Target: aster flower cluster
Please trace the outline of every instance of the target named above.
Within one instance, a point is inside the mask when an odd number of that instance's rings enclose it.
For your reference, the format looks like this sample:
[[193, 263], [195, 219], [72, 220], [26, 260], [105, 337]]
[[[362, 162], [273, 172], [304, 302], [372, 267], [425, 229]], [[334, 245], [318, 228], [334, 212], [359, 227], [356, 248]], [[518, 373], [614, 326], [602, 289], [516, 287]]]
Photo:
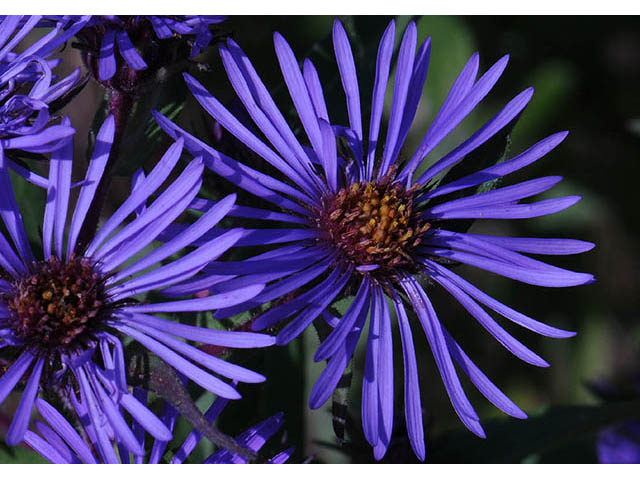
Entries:
[[[327, 88], [310, 58], [300, 63], [282, 34], [274, 34], [275, 53], [302, 132], [295, 131], [240, 45], [230, 38], [218, 48], [226, 74], [250, 121], [235, 115], [192, 75], [184, 73], [186, 85], [204, 110], [247, 155], [234, 155], [199, 138], [168, 115], [154, 111], [156, 127], [174, 140], [167, 148], [159, 140], [151, 161], [137, 164], [123, 199], [105, 201], [119, 162], [135, 164], [135, 159], [119, 159], [121, 142], [142, 82], [170, 63], [195, 57], [209, 46], [222, 16], [7, 16], [0, 19], [0, 368], [0, 404], [12, 394], [19, 399], [5, 438], [8, 445], [24, 443], [53, 463], [184, 463], [204, 436], [219, 446], [203, 463], [286, 462], [293, 448], [263, 459], [258, 450], [283, 427], [284, 414], [272, 416], [234, 438], [206, 434], [230, 400], [240, 399], [243, 387], [270, 379], [223, 356], [232, 351], [287, 345], [313, 325], [322, 339], [312, 359], [327, 363], [310, 392], [309, 407], [318, 410], [334, 395], [361, 342], [365, 349], [361, 415], [362, 431], [377, 460], [383, 459], [394, 437], [394, 378], [403, 378], [404, 415], [409, 441], [418, 459], [427, 459], [415, 331], [422, 330], [452, 405], [462, 423], [480, 438], [486, 434], [458, 376], [461, 370], [485, 398], [508, 415], [522, 419], [528, 416], [472, 361], [435, 312], [430, 288], [442, 288], [509, 352], [528, 364], [546, 368], [549, 364], [500, 325], [489, 312], [542, 336], [565, 339], [576, 334], [541, 322], [509, 307], [454, 271], [462, 264], [526, 284], [548, 287], [570, 287], [594, 282], [594, 276], [557, 267], [529, 255], [570, 255], [589, 251], [594, 244], [578, 240], [497, 236], [468, 233], [465, 225], [479, 219], [505, 220], [540, 217], [565, 210], [580, 200], [577, 196], [525, 201], [554, 187], [562, 177], [549, 176], [495, 188], [495, 182], [538, 161], [562, 142], [568, 132], [554, 133], [515, 156], [451, 180], [446, 174], [515, 122], [534, 94], [530, 87], [518, 94], [472, 135], [439, 159], [432, 153], [480, 103], [498, 82], [509, 60], [506, 55], [479, 76], [480, 56], [473, 55], [460, 73], [418, 147], [409, 156], [404, 153], [426, 81], [431, 50], [430, 37], [418, 45], [417, 26], [411, 21], [403, 34], [394, 62], [395, 22], [391, 20], [379, 43], [370, 105], [363, 108], [362, 85], [345, 28], [336, 20], [332, 36], [337, 75], [345, 95], [348, 126], [335, 121], [341, 114], [324, 98]], [[67, 77], [57, 78], [58, 50], [73, 38], [82, 52], [85, 69], [108, 91], [107, 113], [96, 117], [87, 166], [74, 154], [75, 131], [82, 128], [54, 110], [82, 87], [80, 67]], [[40, 234], [28, 231], [14, 173], [37, 187], [45, 199]], [[179, 447], [173, 448], [176, 422], [183, 416], [193, 429]], [[235, 193], [212, 196], [205, 179], [225, 180]], [[195, 391], [216, 397], [204, 415], [197, 409]], [[403, 369], [394, 364], [394, 326], [399, 329]], [[392, 93], [388, 122], [383, 121], [388, 90]], [[151, 365], [149, 372], [135, 362], [136, 354]], [[335, 304], [349, 298], [347, 308], [337, 312]], [[41, 35], [24, 48], [28, 33]], [[253, 196], [260, 206], [242, 204]], [[41, 418], [31, 423], [34, 406]]]

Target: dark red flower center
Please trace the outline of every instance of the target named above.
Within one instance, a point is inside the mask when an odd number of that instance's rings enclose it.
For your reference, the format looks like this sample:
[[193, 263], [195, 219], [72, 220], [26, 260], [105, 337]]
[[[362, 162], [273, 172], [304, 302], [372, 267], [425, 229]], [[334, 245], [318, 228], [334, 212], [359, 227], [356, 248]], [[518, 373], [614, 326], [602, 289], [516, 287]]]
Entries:
[[85, 343], [92, 339], [92, 333], [100, 322], [106, 301], [106, 296], [103, 278], [97, 271], [93, 262], [88, 258], [72, 256], [65, 264], [53, 256], [49, 260], [34, 265], [30, 273], [13, 282], [13, 289], [8, 293], [3, 295], [10, 311], [9, 324], [15, 336], [28, 345], [49, 351]]
[[355, 183], [346, 188], [341, 188], [336, 194], [323, 199], [323, 207], [317, 218], [317, 225], [322, 233], [322, 237], [340, 250], [357, 266], [376, 264], [375, 276], [394, 273], [400, 267], [413, 265], [412, 249], [420, 244], [423, 233], [431, 226], [419, 218], [413, 207], [415, 188], [406, 191], [399, 182], [392, 184], [393, 170], [389, 174], [375, 182]]

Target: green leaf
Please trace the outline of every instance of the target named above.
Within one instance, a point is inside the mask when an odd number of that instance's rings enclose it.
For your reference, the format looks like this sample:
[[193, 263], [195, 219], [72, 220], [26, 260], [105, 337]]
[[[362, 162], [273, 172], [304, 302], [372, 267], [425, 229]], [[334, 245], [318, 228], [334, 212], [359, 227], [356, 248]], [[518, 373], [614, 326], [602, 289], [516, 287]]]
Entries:
[[4, 442], [0, 442], [0, 464], [45, 464], [49, 463], [46, 459], [42, 457], [34, 451], [20, 446], [12, 447], [7, 446]]
[[551, 407], [543, 413], [527, 420], [510, 419], [495, 419], [484, 423], [487, 439], [479, 439], [466, 429], [460, 429], [443, 435], [433, 441], [427, 460], [434, 463], [514, 463], [521, 462], [533, 455], [546, 453], [569, 446], [577, 441], [592, 437], [595, 443], [595, 437], [603, 428], [622, 421], [640, 418], [640, 400], [614, 403], [599, 406], [559, 406]]

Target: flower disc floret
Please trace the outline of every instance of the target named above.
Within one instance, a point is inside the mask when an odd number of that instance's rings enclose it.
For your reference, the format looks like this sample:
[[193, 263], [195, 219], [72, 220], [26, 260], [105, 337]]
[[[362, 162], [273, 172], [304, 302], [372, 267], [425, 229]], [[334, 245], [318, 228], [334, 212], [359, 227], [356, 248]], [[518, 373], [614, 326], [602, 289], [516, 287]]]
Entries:
[[105, 312], [103, 308], [106, 302], [104, 279], [90, 258], [72, 256], [67, 262], [62, 262], [56, 257], [52, 256], [46, 261], [34, 264], [32, 271], [23, 277], [15, 280], [11, 291], [4, 295], [10, 312], [9, 325], [15, 336], [25, 344], [47, 351], [69, 348], [77, 344], [86, 344], [91, 338], [91, 331], [100, 321]]
[[405, 190], [401, 184], [392, 182], [393, 172], [376, 181], [366, 182], [356, 182], [323, 199], [322, 208], [316, 221], [322, 239], [338, 249], [356, 266], [375, 266], [376, 276], [387, 276], [393, 274], [400, 267], [410, 268], [414, 263], [412, 256], [413, 249], [421, 243], [422, 235], [429, 229], [430, 224], [420, 220], [413, 206], [413, 200], [417, 187]]

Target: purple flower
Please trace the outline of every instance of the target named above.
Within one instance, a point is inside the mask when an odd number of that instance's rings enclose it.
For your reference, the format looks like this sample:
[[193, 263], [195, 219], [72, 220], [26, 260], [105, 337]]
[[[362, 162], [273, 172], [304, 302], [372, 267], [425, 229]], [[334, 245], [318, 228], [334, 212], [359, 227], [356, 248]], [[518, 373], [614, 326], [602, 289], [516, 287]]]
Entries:
[[[235, 388], [209, 372], [241, 382], [263, 382], [263, 376], [205, 353], [180, 339], [227, 347], [244, 348], [264, 347], [275, 343], [272, 337], [251, 332], [225, 332], [182, 324], [154, 315], [199, 311], [231, 306], [249, 300], [264, 288], [258, 284], [228, 289], [210, 297], [163, 302], [140, 303], [135, 297], [190, 278], [234, 244], [242, 234], [239, 229], [227, 231], [177, 259], [171, 258], [211, 229], [234, 206], [235, 196], [228, 196], [214, 205], [179, 235], [154, 248], [152, 243], [164, 229], [184, 213], [200, 189], [204, 165], [201, 158], [194, 158], [163, 192], [158, 190], [175, 169], [183, 148], [182, 140], [175, 141], [147, 176], [141, 169], [134, 176], [132, 192], [92, 238], [81, 243], [80, 232], [109, 156], [114, 137], [114, 119], [110, 115], [100, 128], [85, 178], [79, 183], [80, 189], [70, 223], [66, 221], [70, 208], [73, 141], [71, 136], [51, 157], [42, 233], [43, 256], [37, 257], [32, 250], [11, 184], [5, 154], [0, 146], [0, 215], [10, 238], [0, 234], [0, 351], [13, 361], [0, 378], [0, 404], [25, 377], [26, 386], [7, 435], [7, 444], [16, 444], [23, 439], [40, 386], [57, 392], [79, 411], [86, 412], [86, 420], [101, 427], [95, 429], [98, 446], [103, 454], [110, 448], [109, 429], [132, 452], [142, 455], [143, 449], [124, 422], [120, 408], [126, 410], [155, 438], [169, 440], [171, 434], [148, 409], [134, 398], [127, 388], [122, 337], [131, 337], [195, 383], [221, 397], [232, 399], [241, 397]], [[61, 125], [70, 126], [66, 118]]]
[[[60, 141], [73, 134], [73, 128], [50, 124], [49, 104], [67, 93], [76, 83], [80, 76], [80, 69], [76, 69], [72, 74], [54, 83], [55, 77], [51, 70], [60, 62], [49, 57], [84, 25], [88, 19], [81, 16], [76, 22], [61, 21], [49, 32], [27, 46], [25, 50], [19, 53], [14, 52], [15, 47], [26, 37], [41, 20], [41, 16], [2, 16], [0, 20], [0, 144], [5, 151], [16, 149], [32, 152], [49, 152], [60, 147]], [[24, 171], [18, 168], [18, 172], [25, 175]]]
[[610, 464], [635, 464], [640, 463], [640, 422], [636, 421], [629, 421], [602, 431], [598, 436], [597, 445], [597, 453], [599, 463]]
[[[225, 20], [226, 16], [196, 15], [168, 16], [148, 16], [140, 15], [134, 16], [94, 15], [84, 29], [78, 33], [78, 38], [92, 48], [96, 49], [98, 77], [100, 81], [109, 81], [117, 72], [117, 62], [116, 49], [129, 68], [135, 71], [143, 70], [149, 68], [147, 63], [136, 47], [139, 41], [146, 41], [154, 36], [158, 39], [163, 40], [171, 38], [190, 37], [191, 51], [191, 59], [208, 46], [213, 37], [209, 27], [213, 24], [217, 24]], [[50, 20], [60, 21], [63, 17], [46, 17]]]
[[[85, 442], [68, 421], [51, 405], [44, 400], [38, 399], [35, 406], [46, 423], [39, 421], [33, 422], [40, 435], [32, 431], [26, 432], [24, 441], [37, 452], [52, 463], [62, 464], [77, 463], [130, 463], [130, 452], [125, 444], [119, 443], [106, 451], [98, 451], [97, 458]], [[239, 445], [257, 453], [262, 447], [284, 424], [283, 414], [279, 413], [252, 427], [235, 438]], [[189, 460], [189, 456], [203, 437], [199, 431], [193, 429], [168, 462], [175, 464], [181, 464]], [[133, 463], [159, 464], [165, 458], [168, 441], [155, 439], [148, 455], [133, 454]], [[237, 464], [246, 463], [246, 459], [223, 448], [216, 451], [202, 462], [206, 464]], [[162, 425], [172, 433], [179, 415], [177, 411], [166, 403], [161, 416]], [[215, 421], [228, 403], [227, 399], [218, 397], [204, 415], [211, 424]], [[131, 431], [141, 445], [145, 443], [145, 428], [134, 418], [129, 425]], [[292, 447], [272, 457], [268, 462], [276, 464], [285, 463], [293, 451]], [[137, 388], [133, 390], [136, 400], [146, 405], [148, 395], [146, 391]], [[95, 443], [96, 430], [90, 426], [85, 431]]]
[[[565, 338], [575, 334], [539, 322], [496, 300], [454, 272], [451, 264], [461, 263], [528, 284], [551, 287], [565, 287], [591, 283], [594, 276], [562, 269], [522, 254], [567, 255], [589, 251], [594, 244], [570, 239], [517, 238], [456, 232], [455, 220], [533, 218], [561, 211], [578, 202], [577, 196], [522, 202], [551, 188], [562, 179], [556, 176], [540, 178], [478, 194], [474, 187], [507, 175], [538, 160], [565, 139], [566, 131], [551, 135], [515, 157], [442, 185], [435, 180], [506, 126], [526, 107], [534, 90], [526, 88], [464, 142], [422, 171], [418, 168], [438, 144], [453, 131], [495, 85], [506, 66], [506, 55], [478, 79], [479, 56], [474, 54], [459, 75], [417, 150], [404, 161], [399, 156], [415, 115], [427, 73], [431, 39], [418, 46], [416, 25], [410, 22], [398, 52], [392, 102], [386, 137], [381, 139], [381, 120], [391, 65], [395, 33], [393, 20], [379, 43], [370, 119], [362, 119], [358, 77], [344, 26], [336, 20], [333, 30], [334, 50], [345, 95], [349, 126], [333, 125], [325, 103], [322, 86], [313, 63], [305, 58], [302, 71], [287, 41], [277, 32], [273, 37], [280, 68], [309, 144], [299, 142], [243, 51], [231, 40], [219, 50], [231, 83], [254, 123], [271, 147], [238, 120], [192, 76], [184, 75], [193, 95], [218, 123], [282, 174], [277, 178], [256, 170], [211, 148], [157, 113], [156, 119], [172, 137], [184, 137], [187, 150], [204, 157], [207, 166], [220, 176], [274, 206], [273, 210], [235, 206], [228, 215], [275, 223], [276, 228], [246, 229], [236, 246], [267, 245], [274, 246], [262, 256], [240, 262], [211, 262], [198, 276], [165, 290], [168, 295], [184, 295], [207, 288], [213, 293], [240, 282], [268, 283], [267, 287], [251, 301], [215, 312], [220, 319], [283, 298], [255, 320], [253, 326], [257, 331], [279, 325], [276, 343], [285, 346], [321, 315], [333, 329], [316, 351], [315, 361], [328, 361], [310, 395], [310, 408], [319, 408], [330, 398], [353, 354], [369, 319], [362, 397], [363, 431], [378, 460], [385, 454], [392, 434], [394, 403], [392, 318], [397, 318], [404, 357], [404, 392], [406, 425], [413, 450], [422, 461], [425, 453], [418, 371], [409, 316], [414, 313], [426, 337], [452, 404], [461, 421], [480, 438], [485, 436], [478, 416], [464, 392], [455, 365], [464, 372], [483, 395], [506, 414], [523, 419], [527, 415], [498, 389], [465, 353], [440, 321], [426, 289], [427, 282], [439, 285], [458, 302], [506, 349], [528, 364], [545, 367], [549, 364], [502, 328], [482, 306], [525, 328], [548, 337]], [[341, 318], [332, 317], [326, 309], [352, 291], [356, 297]], [[218, 282], [224, 272], [241, 275], [230, 282]], [[194, 206], [206, 209], [210, 203], [200, 199]], [[447, 195], [471, 190], [453, 199]], [[338, 150], [337, 143], [346, 143], [347, 149]], [[369, 122], [368, 133], [363, 130], [364, 120]]]

